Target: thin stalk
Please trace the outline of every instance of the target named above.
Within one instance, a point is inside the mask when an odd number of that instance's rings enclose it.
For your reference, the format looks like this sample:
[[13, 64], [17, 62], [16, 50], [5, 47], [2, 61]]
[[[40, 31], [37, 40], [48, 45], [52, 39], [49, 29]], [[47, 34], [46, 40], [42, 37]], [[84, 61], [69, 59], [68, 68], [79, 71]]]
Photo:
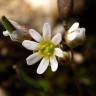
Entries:
[[[71, 67], [73, 74], [73, 79], [75, 82], [76, 86], [78, 90], [78, 96], [83, 96], [82, 93], [81, 87], [80, 87], [78, 79], [76, 72], [76, 68], [73, 66], [71, 66]], [[72, 59], [71, 63], [74, 64], [74, 59], [73, 54], [74, 56], [73, 49], [71, 49]]]

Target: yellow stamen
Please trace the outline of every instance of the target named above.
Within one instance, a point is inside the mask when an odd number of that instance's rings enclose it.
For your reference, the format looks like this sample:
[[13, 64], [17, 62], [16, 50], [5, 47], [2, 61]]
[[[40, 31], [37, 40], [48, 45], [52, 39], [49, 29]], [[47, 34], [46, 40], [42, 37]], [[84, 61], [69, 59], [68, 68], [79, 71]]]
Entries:
[[46, 57], [49, 57], [53, 55], [55, 46], [51, 41], [42, 41], [39, 45], [39, 50], [40, 54]]

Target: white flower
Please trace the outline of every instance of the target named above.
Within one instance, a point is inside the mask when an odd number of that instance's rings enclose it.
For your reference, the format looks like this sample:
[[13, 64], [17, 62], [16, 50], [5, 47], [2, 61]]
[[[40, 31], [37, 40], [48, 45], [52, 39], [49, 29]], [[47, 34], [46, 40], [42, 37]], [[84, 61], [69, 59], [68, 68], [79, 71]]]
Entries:
[[79, 23], [77, 22], [75, 22], [68, 31], [65, 36], [66, 44], [73, 48], [81, 44], [82, 44], [82, 43], [85, 39], [85, 28], [81, 28], [79, 27]]
[[12, 32], [12, 33], [6, 30], [7, 31], [3, 31], [3, 35], [5, 36], [9, 36], [10, 37], [12, 41], [22, 41], [23, 38], [27, 35], [28, 35], [28, 34], [25, 29], [25, 28], [22, 27], [17, 23], [11, 20], [9, 20], [13, 25], [13, 26], [17, 29]]
[[62, 39], [62, 37], [60, 33], [57, 33], [51, 40], [51, 29], [49, 23], [45, 23], [43, 27], [43, 36], [41, 36], [38, 32], [33, 29], [31, 29], [30, 28], [29, 33], [35, 41], [24, 40], [22, 44], [24, 47], [30, 50], [33, 50], [34, 52], [33, 54], [28, 57], [27, 58], [26, 60], [28, 65], [32, 65], [36, 63], [40, 60], [41, 60], [41, 61], [37, 69], [37, 73], [40, 74], [44, 73], [48, 66], [49, 65], [50, 65], [53, 72], [57, 70], [58, 66], [58, 62], [57, 61], [56, 56], [61, 57], [63, 57], [63, 51], [59, 48], [58, 47], [58, 46], [60, 43]]

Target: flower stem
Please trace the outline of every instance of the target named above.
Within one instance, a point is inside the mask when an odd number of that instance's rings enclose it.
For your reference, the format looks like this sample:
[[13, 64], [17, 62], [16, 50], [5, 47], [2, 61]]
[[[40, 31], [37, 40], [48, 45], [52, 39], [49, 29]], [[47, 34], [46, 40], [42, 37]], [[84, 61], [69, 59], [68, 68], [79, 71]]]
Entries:
[[[49, 85], [47, 83], [47, 86], [45, 81], [43, 81], [37, 80], [37, 81], [34, 79], [28, 76], [24, 69], [23, 70], [20, 66], [16, 66], [16, 72], [18, 75], [19, 77], [20, 75], [20, 78], [24, 84], [30, 87], [31, 88], [33, 88], [39, 91], [44, 93], [44, 94], [48, 94], [49, 89]], [[48, 95], [46, 95], [46, 96], [47, 96]]]
[[73, 73], [73, 79], [78, 90], [78, 96], [83, 96], [82, 93], [82, 92], [79, 82], [76, 72], [76, 68], [73, 66], [74, 62], [74, 56], [73, 58], [74, 52], [73, 54], [73, 49], [71, 49], [72, 59], [71, 63], [72, 62], [71, 68]]

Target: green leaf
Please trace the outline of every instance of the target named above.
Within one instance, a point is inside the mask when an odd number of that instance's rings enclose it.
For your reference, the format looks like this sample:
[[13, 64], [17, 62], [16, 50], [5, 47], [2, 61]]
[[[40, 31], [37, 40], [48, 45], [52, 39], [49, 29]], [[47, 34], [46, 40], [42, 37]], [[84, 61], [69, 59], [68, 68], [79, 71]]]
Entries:
[[44, 93], [48, 92], [49, 88], [48, 83], [43, 80], [44, 81], [39, 80], [41, 81], [37, 80], [35, 80], [27, 75], [23, 70], [18, 71], [21, 73], [19, 74], [22, 80], [23, 81], [28, 85], [29, 85], [35, 88], [40, 91], [43, 91]]

